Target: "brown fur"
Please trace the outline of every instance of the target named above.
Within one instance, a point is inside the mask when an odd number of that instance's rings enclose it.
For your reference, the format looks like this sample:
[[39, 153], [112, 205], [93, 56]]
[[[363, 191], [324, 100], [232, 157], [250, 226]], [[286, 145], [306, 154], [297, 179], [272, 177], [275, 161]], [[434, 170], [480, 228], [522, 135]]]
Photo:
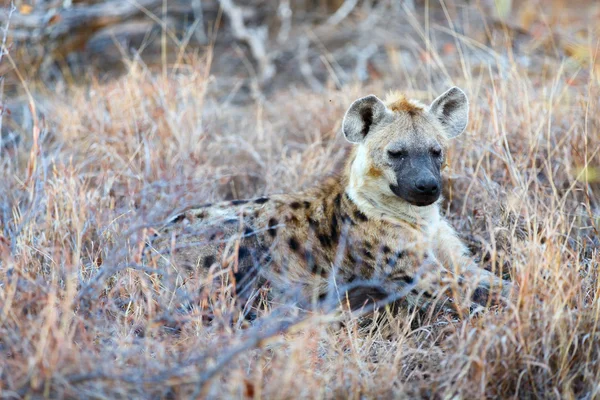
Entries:
[[412, 115], [420, 114], [424, 111], [424, 107], [421, 105], [406, 98], [403, 94], [397, 93], [391, 93], [386, 100], [387, 105], [390, 110], [396, 112], [405, 112]]

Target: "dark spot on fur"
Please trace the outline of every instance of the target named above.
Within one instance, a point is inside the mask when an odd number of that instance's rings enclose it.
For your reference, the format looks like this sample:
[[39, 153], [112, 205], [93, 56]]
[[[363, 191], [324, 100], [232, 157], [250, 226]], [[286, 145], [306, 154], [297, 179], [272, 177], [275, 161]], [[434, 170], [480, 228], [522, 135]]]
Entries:
[[205, 257], [203, 261], [203, 267], [207, 269], [209, 268], [215, 263], [216, 259], [214, 255], [209, 255]]
[[311, 266], [311, 272], [316, 275], [320, 274], [321, 267], [314, 263]]
[[382, 248], [382, 250], [384, 254], [388, 254], [391, 250], [389, 246], [385, 245]]
[[336, 208], [339, 208], [341, 204], [341, 195], [342, 194], [338, 193], [334, 200], [334, 204]]
[[408, 284], [412, 284], [414, 281], [414, 280], [411, 276], [405, 275], [400, 278], [400, 279], [406, 283]]
[[300, 209], [302, 206], [300, 202], [296, 201], [295, 201], [291, 203], [290, 202], [290, 207], [295, 210]]
[[269, 201], [269, 198], [267, 197], [261, 197], [259, 198], [255, 200], [254, 199], [254, 203], [259, 204], [263, 204]]
[[270, 218], [268, 222], [268, 232], [271, 237], [275, 237], [277, 233], [277, 229], [278, 221], [274, 218]]
[[315, 264], [313, 260], [311, 271], [313, 274], [321, 276], [327, 276], [327, 272], [325, 269], [320, 266]]
[[255, 231], [251, 228], [247, 226], [244, 229], [244, 235], [252, 235], [254, 232]]
[[318, 227], [318, 222], [314, 220], [315, 219], [309, 217], [308, 219], [308, 223], [310, 228], [316, 231]]
[[310, 202], [306, 201], [303, 202], [305, 208], [307, 209], [310, 208], [311, 204]]
[[232, 203], [230, 204], [235, 205], [240, 205], [248, 203], [248, 200], [234, 200], [230, 202]]
[[330, 229], [331, 237], [332, 241], [337, 241], [339, 236], [338, 226], [338, 222], [336, 217], [334, 214], [331, 219]]
[[292, 251], [298, 251], [300, 247], [300, 245], [297, 239], [293, 237], [292, 237], [288, 239], [288, 243]]
[[320, 234], [317, 235], [317, 237], [322, 246], [327, 247], [331, 247], [332, 243], [332, 241], [330, 237], [325, 234], [320, 233]]
[[257, 274], [255, 268], [248, 270], [241, 270], [233, 274], [235, 281], [236, 287], [236, 291], [238, 295], [242, 294], [249, 288], [249, 284], [253, 281]]
[[206, 211], [202, 211], [198, 212], [195, 216], [197, 217], [195, 218], [204, 219], [206, 216]]
[[404, 257], [404, 252], [401, 251], [392, 256], [388, 257], [386, 261], [387, 265], [392, 266], [390, 267], [395, 267], [398, 261]]
[[365, 257], [372, 260], [373, 258], [373, 256], [371, 252], [367, 249], [363, 249], [363, 253]]
[[241, 259], [248, 257], [250, 254], [250, 252], [248, 248], [240, 246], [238, 250], [238, 258]]
[[224, 220], [225, 225], [226, 224], [230, 224], [239, 222], [237, 218], [228, 218]]
[[472, 301], [481, 305], [485, 305], [488, 302], [489, 292], [486, 288], [479, 286], [473, 292], [472, 297]]
[[360, 110], [360, 115], [363, 122], [363, 127], [361, 133], [362, 136], [365, 137], [369, 131], [371, 126], [373, 122], [373, 112], [372, 108], [368, 107], [365, 107]]
[[145, 328], [142, 326], [137, 326], [134, 331], [135, 336], [139, 338], [141, 338], [145, 337]]
[[312, 270], [310, 271], [314, 274], [320, 274], [321, 269], [320, 267], [316, 265], [315, 259], [311, 251], [309, 250], [305, 250], [304, 253], [304, 259], [306, 260], [307, 266]]
[[295, 215], [291, 215], [293, 216], [287, 217], [287, 222], [292, 222], [290, 223], [296, 224], [300, 221], [299, 220]]
[[272, 258], [270, 252], [266, 249], [265, 248], [265, 252], [261, 257], [259, 261], [259, 263], [263, 264], [264, 265], [268, 265], [272, 260]]
[[432, 299], [433, 297], [431, 294], [425, 291], [419, 291], [416, 289], [411, 290], [411, 291], [413, 294], [420, 295], [428, 299]]
[[356, 218], [361, 221], [364, 222], [368, 221], [368, 219], [366, 215], [364, 213], [359, 210], [355, 210], [354, 214], [355, 218]]
[[171, 223], [176, 224], [174, 223], [178, 223], [184, 220], [186, 217], [185, 213], [183, 213], [178, 215], [171, 220]]
[[349, 253], [347, 254], [348, 260], [349, 262], [353, 264], [357, 263], [355, 258], [352, 254], [353, 253]]
[[369, 249], [370, 251], [372, 248], [372, 243], [371, 243], [367, 241], [365, 243], [364, 241], [365, 248]]
[[239, 271], [234, 273], [234, 277], [236, 284], [240, 284], [244, 279], [246, 274], [244, 273], [246, 272]]
[[191, 264], [186, 262], [183, 266], [187, 272], [191, 274], [192, 273], [194, 272], [195, 268], [194, 268], [195, 266]]

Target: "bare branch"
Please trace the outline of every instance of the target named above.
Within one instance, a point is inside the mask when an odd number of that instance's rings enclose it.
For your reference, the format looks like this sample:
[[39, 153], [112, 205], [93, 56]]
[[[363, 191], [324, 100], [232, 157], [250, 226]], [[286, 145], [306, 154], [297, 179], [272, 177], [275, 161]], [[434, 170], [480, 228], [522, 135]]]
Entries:
[[327, 24], [332, 25], [337, 25], [349, 15], [354, 9], [358, 3], [358, 0], [345, 0], [341, 7], [327, 20]]
[[305, 80], [311, 88], [313, 90], [317, 92], [323, 92], [323, 86], [319, 80], [314, 76], [313, 71], [308, 58], [308, 53], [310, 41], [308, 38], [304, 37], [300, 38], [299, 45], [299, 63], [300, 71]]
[[358, 52], [356, 65], [355, 69], [355, 73], [358, 80], [362, 82], [367, 80], [369, 78], [368, 67], [368, 62], [371, 57], [377, 53], [378, 47], [375, 43], [371, 43], [361, 51]]
[[242, 10], [231, 0], [219, 0], [221, 7], [230, 20], [232, 32], [236, 39], [247, 44], [253, 57], [257, 62], [259, 66], [260, 77], [259, 79], [261, 83], [269, 81], [274, 75], [276, 70], [268, 54], [266, 44], [268, 37], [268, 27], [250, 28], [246, 27], [244, 23]]
[[196, 26], [194, 32], [194, 34], [199, 43], [207, 43], [208, 39], [205, 31], [203, 10], [202, 7], [202, 0], [192, 0], [192, 8], [196, 22]]
[[278, 35], [277, 39], [278, 43], [283, 44], [288, 40], [291, 27], [291, 23], [292, 11], [289, 0], [281, 0], [277, 12], [279, 17], [281, 21], [281, 26]]

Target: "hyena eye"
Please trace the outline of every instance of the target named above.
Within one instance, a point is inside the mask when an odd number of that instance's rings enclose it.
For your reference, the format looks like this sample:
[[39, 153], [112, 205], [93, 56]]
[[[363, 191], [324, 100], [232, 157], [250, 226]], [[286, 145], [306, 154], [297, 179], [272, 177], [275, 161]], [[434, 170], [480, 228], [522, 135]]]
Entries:
[[442, 152], [441, 148], [437, 147], [435, 147], [431, 149], [430, 152], [432, 156], [437, 158], [441, 157], [442, 153]]
[[397, 158], [402, 158], [406, 156], [407, 154], [405, 150], [403, 149], [395, 149], [393, 150], [388, 150], [388, 153], [389, 157], [394, 159]]

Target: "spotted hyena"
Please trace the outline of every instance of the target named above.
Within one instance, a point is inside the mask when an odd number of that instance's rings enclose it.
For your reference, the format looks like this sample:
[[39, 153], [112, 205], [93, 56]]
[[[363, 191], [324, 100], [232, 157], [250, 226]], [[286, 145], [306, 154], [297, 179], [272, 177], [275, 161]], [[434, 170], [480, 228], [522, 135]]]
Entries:
[[304, 299], [322, 299], [335, 292], [352, 307], [359, 307], [367, 301], [400, 293], [409, 304], [417, 307], [451, 302], [465, 306], [485, 297], [493, 287], [506, 294], [509, 285], [475, 264], [450, 224], [441, 216], [439, 203], [442, 190], [441, 170], [445, 160], [448, 141], [464, 132], [468, 118], [468, 100], [461, 89], [454, 87], [441, 95], [428, 106], [400, 95], [393, 96], [385, 102], [372, 94], [354, 101], [343, 118], [342, 133], [354, 146], [340, 175], [325, 178], [318, 186], [303, 192], [210, 204], [190, 208], [175, 216], [155, 234], [149, 244], [150, 261], [202, 279], [223, 282], [246, 294], [262, 282], [269, 281], [277, 294], [300, 288]]

